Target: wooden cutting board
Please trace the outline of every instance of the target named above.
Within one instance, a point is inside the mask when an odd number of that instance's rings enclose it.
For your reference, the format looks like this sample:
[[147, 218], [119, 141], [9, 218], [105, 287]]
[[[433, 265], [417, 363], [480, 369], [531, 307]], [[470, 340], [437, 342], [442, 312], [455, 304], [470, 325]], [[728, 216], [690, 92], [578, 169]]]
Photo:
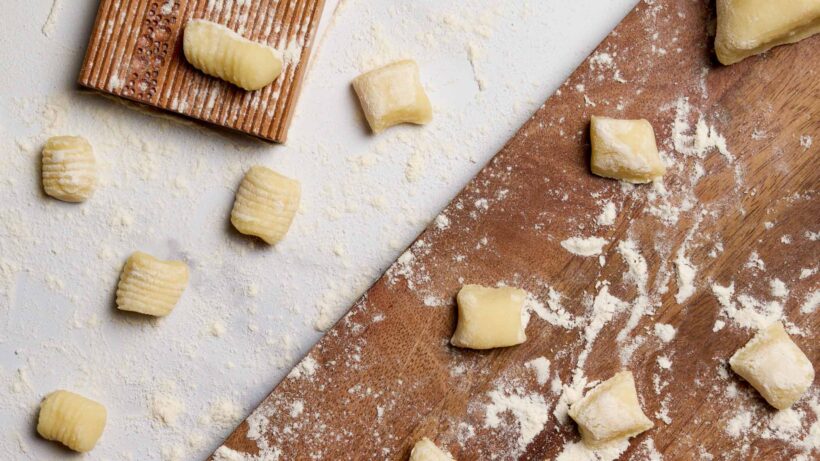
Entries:
[[[698, 459], [704, 451], [719, 459], [791, 459], [800, 451], [784, 441], [759, 436], [775, 412], [744, 382], [726, 369], [725, 361], [754, 334], [726, 315], [710, 286], [733, 286], [735, 307], [757, 300], [783, 305], [785, 319], [804, 334], [793, 336], [815, 365], [820, 368], [820, 315], [799, 310], [811, 292], [820, 288], [820, 276], [811, 272], [820, 258], [820, 218], [818, 146], [820, 139], [820, 36], [725, 68], [715, 62], [712, 51], [713, 2], [694, 0], [657, 0], [640, 3], [453, 201], [413, 245], [310, 352], [308, 356], [225, 441], [223, 448], [253, 455], [280, 452], [283, 459], [406, 459], [415, 440], [427, 435], [459, 459], [553, 459], [579, 437], [573, 424], [562, 424], [552, 415], [560, 396], [550, 389], [553, 379], [569, 384], [585, 343], [583, 336], [592, 299], [604, 289], [632, 306], [603, 326], [581, 371], [591, 380], [606, 379], [624, 367], [633, 371], [643, 408], [656, 427], [632, 440], [622, 459], [645, 459], [649, 437], [664, 459]], [[532, 314], [527, 330], [528, 342], [516, 347], [489, 351], [460, 350], [447, 345], [456, 321], [454, 297], [463, 282], [493, 285], [500, 281], [526, 289], [545, 305], [545, 318], [556, 313], [549, 305], [550, 290], [561, 294], [560, 304], [579, 324], [568, 329]], [[588, 122], [592, 114], [648, 119], [654, 125], [660, 146], [673, 163], [664, 179], [666, 193], [649, 185], [630, 187], [589, 174]], [[499, 412], [496, 428], [487, 422], [494, 395], [544, 400], [546, 417], [524, 438], [515, 412]], [[625, 329], [641, 291], [617, 246], [629, 239], [647, 263], [646, 293], [650, 307], [631, 330]], [[694, 295], [679, 303], [675, 261], [679, 249], [697, 270]], [[559, 243], [576, 236], [605, 238], [604, 258], [575, 256]], [[542, 356], [551, 361], [549, 381], [540, 385], [526, 362]], [[734, 437], [723, 429], [742, 412], [749, 412], [750, 431]], [[663, 343], [653, 331], [657, 322], [673, 325], [678, 330], [672, 342]], [[619, 210], [613, 226], [596, 223], [606, 201]], [[789, 296], [776, 298], [769, 283], [776, 278], [787, 284]], [[804, 430], [816, 418], [805, 399], [795, 407], [805, 413]], [[658, 357], [670, 358], [671, 369], [659, 368]], [[700, 119], [700, 144], [694, 143]]]
[[[270, 1], [266, 0], [101, 0], [78, 81], [82, 86], [204, 122], [277, 142], [285, 142], [290, 123], [323, 9], [324, 0]], [[188, 64], [182, 53], [182, 34], [188, 19], [206, 19], [222, 24], [248, 38], [285, 51], [286, 58], [282, 74], [270, 85], [258, 91], [248, 92], [221, 80], [204, 74]]]

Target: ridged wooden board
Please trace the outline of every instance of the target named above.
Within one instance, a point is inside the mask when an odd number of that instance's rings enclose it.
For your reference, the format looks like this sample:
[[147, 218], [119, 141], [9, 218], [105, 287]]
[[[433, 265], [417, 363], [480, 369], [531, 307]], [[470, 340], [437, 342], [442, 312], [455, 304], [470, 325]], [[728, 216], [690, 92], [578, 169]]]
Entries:
[[[296, 368], [224, 442], [223, 454], [280, 455], [279, 459], [406, 459], [414, 442], [426, 435], [461, 460], [551, 460], [579, 438], [574, 424], [561, 424], [552, 414], [558, 400], [549, 382], [540, 386], [526, 362], [542, 355], [552, 362], [549, 379], [569, 383], [585, 345], [584, 331], [592, 299], [608, 284], [609, 293], [633, 305], [606, 324], [592, 345], [583, 372], [591, 380], [606, 379], [624, 367], [633, 371], [643, 408], [656, 427], [633, 439], [621, 459], [646, 459], [648, 438], [665, 460], [702, 459], [705, 452], [717, 459], [793, 460], [802, 450], [781, 440], [759, 436], [775, 413], [751, 387], [724, 366], [729, 357], [751, 338], [754, 331], [727, 317], [709, 286], [734, 284], [736, 306], [740, 294], [784, 305], [783, 318], [805, 334], [793, 337], [816, 366], [820, 368], [820, 315], [799, 309], [820, 282], [817, 272], [801, 277], [802, 269], [818, 267], [820, 218], [818, 146], [820, 139], [820, 36], [727, 67], [715, 63], [709, 26], [714, 14], [706, 0], [656, 0], [639, 4], [442, 213], [448, 218], [432, 225], [325, 336]], [[528, 342], [511, 348], [488, 351], [459, 350], [447, 344], [456, 323], [454, 297], [463, 282], [493, 285], [500, 281], [525, 288], [547, 306], [550, 288], [560, 293], [564, 309], [583, 322], [576, 328], [562, 328], [533, 314], [527, 329]], [[664, 178], [668, 196], [648, 185], [629, 188], [589, 173], [589, 118], [594, 114], [647, 119], [654, 125], [660, 146], [675, 163]], [[495, 429], [487, 424], [486, 407], [494, 390], [503, 395], [540, 396], [548, 407], [543, 425], [521, 451], [518, 447], [521, 430], [511, 412], [501, 412]], [[675, 152], [673, 136], [676, 117], [689, 135], [700, 119], [726, 138], [727, 156], [712, 148], [701, 157]], [[626, 239], [633, 241], [648, 265], [647, 292], [650, 308], [632, 330], [624, 330], [640, 292], [628, 274], [628, 264], [616, 247]], [[697, 269], [694, 295], [678, 304], [674, 259], [685, 241], [684, 253]], [[578, 235], [605, 238], [604, 259], [576, 256], [561, 248], [560, 241]], [[735, 438], [723, 429], [742, 411], [749, 411], [750, 431]], [[619, 211], [613, 226], [595, 224], [605, 201], [613, 201]], [[667, 345], [652, 333], [656, 322], [672, 324], [678, 332]], [[804, 415], [802, 434], [815, 419], [808, 397], [795, 406]], [[791, 290], [783, 301], [773, 297], [769, 283], [777, 277]], [[664, 200], [677, 207], [677, 220], [665, 215]], [[663, 355], [672, 361], [671, 370], [660, 369], [656, 360]], [[766, 267], [749, 267], [755, 251]], [[619, 354], [634, 346], [631, 356], [623, 365]], [[714, 332], [717, 319], [726, 324]], [[819, 396], [816, 383], [809, 394]], [[623, 330], [626, 342], [616, 339]]]
[[[285, 142], [289, 126], [324, 5], [324, 0], [108, 0], [101, 1], [79, 78], [80, 85], [205, 122], [277, 142]], [[292, 59], [286, 60], [282, 74], [270, 85], [258, 91], [248, 92], [218, 79], [205, 75], [187, 63], [182, 52], [182, 33], [188, 19], [207, 19], [224, 25], [248, 38], [283, 50], [290, 47]]]

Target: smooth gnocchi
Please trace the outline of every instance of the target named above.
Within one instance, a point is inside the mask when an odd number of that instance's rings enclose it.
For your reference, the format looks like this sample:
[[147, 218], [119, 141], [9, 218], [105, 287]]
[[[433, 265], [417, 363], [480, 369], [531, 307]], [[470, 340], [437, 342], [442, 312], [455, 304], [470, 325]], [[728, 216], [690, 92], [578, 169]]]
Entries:
[[591, 447], [598, 447], [614, 441], [630, 438], [651, 428], [655, 425], [644, 414], [639, 403], [633, 375], [628, 371], [623, 371], [616, 374], [611, 378], [599, 384], [589, 392], [581, 399], [571, 405], [568, 414], [578, 425], [584, 444]]
[[654, 131], [650, 123], [646, 120], [621, 120], [604, 117], [592, 116], [590, 129], [592, 149], [591, 168], [593, 173], [599, 176], [617, 179], [633, 183], [644, 183], [662, 177], [666, 170], [665, 166], [658, 153]]
[[768, 403], [780, 410], [788, 408], [799, 399], [812, 384], [815, 374], [812, 364], [806, 355], [791, 339], [779, 321], [758, 332], [743, 348], [737, 351], [730, 359], [730, 365], [733, 371], [750, 383], [765, 399]]
[[92, 450], [103, 432], [106, 422], [107, 413], [105, 407], [99, 403], [74, 393], [63, 390], [57, 390], [46, 396], [41, 404], [38, 420], [37, 431], [43, 438], [61, 443], [73, 450], [80, 452], [86, 452]]
[[81, 202], [89, 198], [93, 193], [97, 183], [97, 170], [95, 157], [91, 146], [86, 139], [76, 136], [56, 136], [48, 139], [42, 151], [42, 181], [45, 192], [50, 196], [66, 202]]
[[452, 455], [436, 446], [432, 441], [425, 437], [416, 442], [411, 452], [409, 461], [454, 461]]
[[231, 222], [238, 231], [244, 234], [259, 237], [269, 244], [273, 245], [280, 241], [286, 234], [299, 207], [300, 195], [300, 185], [298, 181], [288, 178], [262, 166], [254, 166], [247, 172], [238, 189], [231, 214]]
[[820, 0], [795, 0], [783, 1], [761, 0], [717, 0], [717, 27], [715, 43], [716, 54], [720, 62], [726, 65], [733, 64], [753, 55], [760, 54], [776, 46], [797, 42], [820, 32]]
[[527, 339], [522, 319], [523, 305], [527, 294], [524, 290], [508, 287], [493, 288], [476, 285], [464, 285], [457, 295], [458, 313], [458, 321], [456, 330], [451, 339], [451, 344], [458, 347], [477, 349], [486, 349], [511, 346], [523, 343]]
[[418, 65], [413, 60], [402, 60], [365, 73], [355, 78], [352, 84], [361, 104], [365, 116], [373, 132], [378, 133], [389, 127], [402, 123], [426, 124], [432, 119], [432, 108], [428, 97], [420, 81]]
[[155, 316], [164, 316], [169, 314], [173, 309], [187, 286], [189, 271], [187, 265], [181, 261], [163, 261], [143, 252], [135, 252], [127, 260], [121, 274], [116, 293], [116, 303], [119, 310], [130, 311]]
[[204, 20], [199, 19], [189, 21], [184, 30], [183, 49], [186, 59], [196, 68], [209, 75], [220, 78], [248, 91], [258, 90], [270, 84], [281, 74], [283, 65], [282, 53], [273, 48], [247, 39], [222, 25]]

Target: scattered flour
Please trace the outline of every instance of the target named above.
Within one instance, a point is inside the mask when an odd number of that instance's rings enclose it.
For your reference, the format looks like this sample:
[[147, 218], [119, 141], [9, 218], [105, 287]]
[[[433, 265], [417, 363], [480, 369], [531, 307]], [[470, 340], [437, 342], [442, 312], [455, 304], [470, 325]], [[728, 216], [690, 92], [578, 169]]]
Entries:
[[771, 295], [778, 298], [784, 298], [788, 296], [789, 290], [783, 281], [777, 278], [770, 280]]
[[205, 424], [211, 424], [224, 429], [228, 429], [234, 427], [242, 417], [244, 413], [241, 407], [233, 401], [223, 397], [219, 397], [212, 403], [208, 413], [201, 418], [201, 422]]
[[695, 292], [695, 288], [694, 281], [697, 274], [697, 270], [691, 262], [685, 255], [685, 246], [681, 246], [678, 251], [674, 262], [677, 272], [678, 290], [674, 298], [678, 304], [682, 304], [687, 299]]
[[752, 424], [751, 417], [752, 419], [752, 414], [747, 410], [741, 410], [738, 414], [728, 421], [725, 430], [727, 434], [734, 438], [739, 438], [745, 436]]
[[630, 316], [624, 329], [620, 331], [617, 337], [619, 341], [623, 341], [627, 339], [627, 335], [637, 326], [640, 320], [644, 315], [653, 313], [654, 309], [649, 299], [647, 288], [649, 274], [646, 259], [640, 254], [636, 242], [630, 239], [619, 242], [618, 247], [618, 251], [629, 266], [624, 278], [636, 285], [637, 295], [632, 304]]
[[[717, 299], [721, 307], [720, 314], [732, 320], [741, 328], [761, 329], [780, 319], [783, 314], [783, 304], [777, 301], [762, 301], [745, 294], [740, 294], [735, 299], [735, 291], [734, 282], [725, 287], [716, 283], [711, 286], [712, 292]], [[719, 320], [721, 324], [715, 323], [714, 331], [721, 329], [723, 325], [723, 321]]]
[[184, 404], [176, 397], [170, 394], [162, 392], [158, 392], [153, 395], [151, 406], [151, 410], [153, 418], [167, 426], [172, 427], [176, 425], [179, 415], [183, 413], [185, 409]]
[[808, 296], [800, 308], [801, 313], [808, 314], [814, 313], [820, 305], [820, 290], [815, 290]]
[[573, 442], [564, 446], [561, 453], [555, 459], [555, 461], [613, 461], [619, 459], [622, 454], [629, 448], [629, 444], [628, 440], [624, 440], [595, 449], [588, 448], [583, 442]]
[[752, 251], [747, 262], [745, 263], [744, 267], [747, 268], [760, 271], [765, 271], [766, 269], [764, 261], [760, 257], [757, 251]]
[[319, 366], [315, 360], [310, 356], [306, 356], [301, 362], [292, 369], [288, 375], [288, 378], [293, 379], [308, 378], [314, 375]]
[[442, 214], [441, 214], [436, 217], [436, 218], [434, 222], [437, 230], [445, 230], [449, 228], [450, 226], [450, 220], [446, 215]]
[[660, 323], [655, 323], [654, 328], [655, 335], [662, 341], [665, 343], [671, 342], [674, 338], [676, 334], [676, 329], [672, 325]]
[[525, 366], [531, 369], [535, 372], [536, 378], [537, 383], [542, 386], [546, 384], [548, 380], [550, 372], [550, 368], [551, 362], [543, 356], [534, 359], [528, 362], [526, 362]]
[[608, 226], [613, 225], [617, 217], [617, 211], [616, 207], [614, 203], [610, 201], [605, 204], [596, 220], [597, 224], [601, 226]]
[[594, 256], [600, 254], [604, 246], [608, 243], [605, 239], [598, 237], [590, 237], [586, 238], [576, 237], [575, 237], [564, 240], [560, 243], [562, 247], [571, 253], [581, 256]]
[[511, 414], [519, 431], [519, 436], [517, 442], [517, 453], [523, 452], [536, 435], [541, 432], [548, 419], [549, 407], [543, 396], [537, 393], [527, 394], [517, 390], [511, 392], [503, 389], [497, 389], [489, 392], [491, 403], [486, 406], [485, 425], [491, 428], [496, 428], [507, 425], [501, 415], [507, 413]]

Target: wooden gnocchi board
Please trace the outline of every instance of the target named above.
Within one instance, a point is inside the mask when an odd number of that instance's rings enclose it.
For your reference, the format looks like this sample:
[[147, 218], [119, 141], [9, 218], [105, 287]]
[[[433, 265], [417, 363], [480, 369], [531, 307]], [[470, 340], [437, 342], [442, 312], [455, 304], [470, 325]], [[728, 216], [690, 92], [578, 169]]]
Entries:
[[[584, 324], [591, 300], [607, 282], [609, 293], [633, 305], [606, 324], [593, 343], [583, 373], [591, 380], [606, 379], [624, 367], [634, 372], [643, 408], [656, 427], [633, 439], [621, 459], [647, 459], [649, 437], [663, 459], [699, 459], [706, 452], [718, 459], [790, 459], [802, 452], [791, 443], [760, 436], [774, 413], [754, 391], [722, 365], [754, 332], [725, 315], [710, 285], [734, 286], [733, 303], [740, 309], [738, 295], [783, 305], [783, 317], [805, 334], [794, 338], [816, 366], [820, 368], [820, 314], [799, 311], [807, 296], [820, 287], [820, 276], [800, 269], [817, 267], [820, 245], [814, 232], [820, 230], [818, 143], [820, 136], [820, 36], [726, 68], [717, 64], [712, 53], [712, 2], [697, 0], [658, 0], [640, 3], [443, 212], [450, 226], [433, 223], [310, 352], [308, 356], [223, 443], [228, 449], [257, 456], [281, 451], [282, 459], [406, 459], [414, 442], [426, 435], [461, 460], [496, 459], [551, 460], [579, 437], [574, 424], [560, 424], [552, 414], [559, 396], [550, 389], [553, 378], [569, 384], [584, 344]], [[549, 313], [550, 288], [561, 294], [561, 306], [582, 324], [566, 329], [532, 315], [527, 329], [528, 341], [517, 347], [488, 351], [458, 350], [447, 345], [456, 321], [454, 297], [463, 282], [495, 285], [499, 280], [531, 291]], [[654, 125], [661, 149], [674, 161], [664, 180], [666, 194], [648, 185], [633, 188], [589, 174], [588, 121], [592, 114], [648, 119]], [[500, 410], [495, 428], [486, 419], [493, 391], [502, 396], [542, 396], [547, 415], [524, 437], [514, 412]], [[619, 342], [640, 293], [617, 243], [632, 239], [648, 266], [646, 286], [650, 306], [623, 341]], [[683, 253], [697, 269], [694, 295], [679, 304], [674, 259], [683, 244]], [[559, 244], [574, 235], [606, 238], [603, 258], [574, 256]], [[525, 363], [542, 355], [551, 361], [549, 381], [541, 385]], [[750, 430], [733, 436], [723, 429], [742, 411], [749, 411]], [[619, 209], [613, 225], [601, 226], [595, 220], [608, 200]], [[657, 321], [672, 325], [678, 330], [672, 342], [664, 343], [652, 332]], [[790, 291], [785, 298], [772, 297], [770, 280], [781, 279]], [[720, 135], [725, 137], [725, 152], [695, 144], [698, 121], [703, 120], [700, 140], [720, 148]], [[795, 407], [805, 413], [802, 434], [815, 419], [806, 398]], [[673, 363], [668, 371], [657, 366], [661, 355]], [[620, 355], [631, 349], [631, 357], [622, 364]], [[680, 148], [690, 155], [675, 152], [675, 131]], [[717, 320], [726, 325], [714, 332]]]
[[[247, 0], [101, 0], [78, 81], [82, 86], [218, 126], [246, 133], [269, 141], [284, 142], [297, 100], [324, 5], [324, 0]], [[221, 80], [205, 75], [187, 63], [182, 52], [182, 35], [185, 23], [190, 19], [208, 19], [237, 31], [245, 37], [287, 51], [283, 72], [273, 83], [258, 91], [248, 92]]]

